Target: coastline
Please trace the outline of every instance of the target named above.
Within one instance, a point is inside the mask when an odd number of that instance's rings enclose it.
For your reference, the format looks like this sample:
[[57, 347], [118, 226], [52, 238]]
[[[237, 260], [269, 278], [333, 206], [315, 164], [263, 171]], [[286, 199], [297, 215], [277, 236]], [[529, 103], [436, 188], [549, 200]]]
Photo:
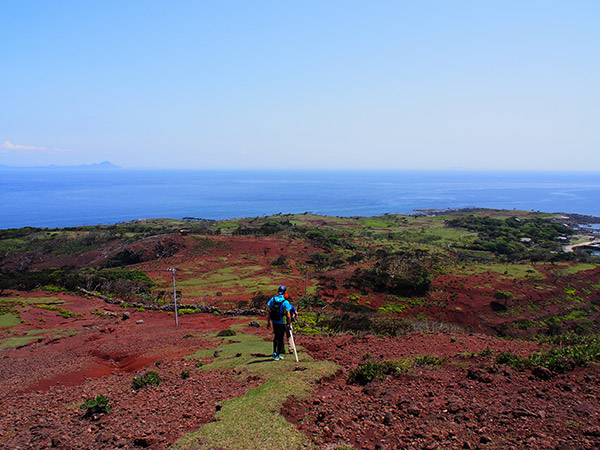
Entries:
[[386, 214], [443, 213], [447, 211], [489, 209], [532, 211], [571, 211], [569, 217], [579, 216], [588, 222], [587, 216], [600, 217], [600, 174], [566, 173], [427, 171], [280, 171], [138, 170], [120, 169], [110, 170], [13, 169], [2, 171], [0, 178], [0, 209], [11, 212], [0, 217], [0, 229], [28, 226], [43, 227], [61, 227], [119, 223], [130, 220], [163, 217], [179, 218], [194, 217], [217, 220], [245, 217], [258, 217], [283, 213], [300, 213], [309, 212], [322, 215], [346, 217], [358, 216], [371, 217]]

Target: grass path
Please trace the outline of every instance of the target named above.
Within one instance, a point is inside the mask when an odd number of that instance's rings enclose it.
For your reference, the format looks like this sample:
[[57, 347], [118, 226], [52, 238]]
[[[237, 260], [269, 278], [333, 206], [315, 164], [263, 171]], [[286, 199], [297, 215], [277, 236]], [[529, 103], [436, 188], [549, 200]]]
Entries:
[[[188, 449], [192, 448], [207, 449], [213, 448], [240, 449], [288, 450], [312, 448], [311, 442], [280, 414], [283, 403], [291, 396], [301, 399], [309, 396], [317, 380], [335, 373], [338, 368], [334, 363], [315, 361], [299, 348], [299, 364], [291, 355], [282, 361], [275, 361], [267, 355], [271, 354], [272, 344], [259, 336], [238, 334], [232, 337], [224, 339], [216, 351], [218, 355], [212, 362], [203, 366], [200, 370], [234, 370], [241, 372], [240, 377], [244, 378], [250, 375], [260, 376], [264, 383], [249, 390], [245, 395], [222, 402], [222, 408], [216, 415], [217, 421], [206, 424], [196, 432], [184, 436], [174, 445], [174, 449]], [[198, 352], [190, 357], [201, 359], [213, 357], [215, 349]]]

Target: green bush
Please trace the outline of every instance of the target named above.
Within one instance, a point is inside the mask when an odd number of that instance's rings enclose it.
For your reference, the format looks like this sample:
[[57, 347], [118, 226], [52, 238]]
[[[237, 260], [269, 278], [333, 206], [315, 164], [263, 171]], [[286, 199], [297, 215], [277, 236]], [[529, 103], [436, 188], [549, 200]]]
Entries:
[[295, 302], [299, 309], [305, 310], [309, 310], [317, 308], [321, 308], [326, 305], [326, 302], [322, 299], [320, 295], [306, 295], [301, 297]]
[[234, 336], [236, 335], [235, 331], [234, 331], [230, 329], [226, 329], [219, 331], [217, 334], [217, 336], [224, 337], [230, 336]]
[[497, 355], [496, 360], [497, 364], [507, 365], [511, 367], [519, 369], [527, 367], [527, 363], [525, 359], [518, 355], [513, 354], [508, 352], [502, 352]]
[[94, 398], [89, 398], [84, 401], [80, 408], [85, 410], [84, 417], [91, 417], [97, 414], [106, 414], [110, 412], [111, 408], [111, 404], [107, 397], [102, 395], [98, 395]]
[[500, 291], [495, 292], [493, 295], [494, 298], [498, 300], [510, 300], [514, 298], [514, 296], [511, 292], [505, 291], [500, 290]]
[[421, 366], [427, 365], [428, 366], [439, 367], [446, 362], [447, 358], [442, 358], [436, 355], [422, 355], [424, 356], [419, 356], [414, 359], [414, 364]]
[[388, 360], [383, 362], [383, 368], [385, 373], [390, 375], [397, 376], [403, 375], [407, 373], [413, 367], [414, 363], [412, 359], [408, 358], [397, 360]]
[[189, 370], [185, 370], [180, 373], [180, 375], [181, 379], [185, 379], [184, 380], [190, 377], [190, 373]]
[[413, 366], [413, 360], [408, 358], [397, 360], [387, 360], [382, 363], [370, 360], [371, 356], [370, 354], [363, 355], [363, 360], [367, 360], [366, 362], [360, 365], [355, 369], [350, 372], [348, 379], [349, 383], [364, 385], [376, 379], [384, 379], [387, 375], [398, 376], [406, 374]]
[[360, 365], [349, 373], [348, 382], [357, 384], [364, 385], [376, 379], [382, 379], [386, 376], [385, 369], [383, 365], [374, 361], [369, 361]]
[[161, 382], [161, 379], [159, 373], [155, 371], [151, 371], [141, 376], [137, 376], [133, 378], [132, 383], [133, 390], [137, 390], [146, 386], [150, 385], [154, 385], [158, 386]]
[[571, 370], [579, 366], [586, 366], [593, 362], [600, 361], [600, 340], [598, 336], [583, 337], [579, 336], [569, 336], [566, 340], [560, 342], [561, 346], [556, 347], [546, 351], [534, 353], [525, 358], [509, 353], [502, 352], [496, 358], [496, 363], [512, 366], [510, 367], [521, 369], [539, 367], [543, 367], [559, 373], [564, 373]]

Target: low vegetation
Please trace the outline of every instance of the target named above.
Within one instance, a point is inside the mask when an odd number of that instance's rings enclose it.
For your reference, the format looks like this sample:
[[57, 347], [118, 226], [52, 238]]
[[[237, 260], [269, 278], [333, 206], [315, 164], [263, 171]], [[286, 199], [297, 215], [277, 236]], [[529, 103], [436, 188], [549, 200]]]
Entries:
[[496, 358], [496, 363], [510, 366], [516, 369], [532, 369], [536, 367], [542, 367], [558, 373], [564, 373], [581, 366], [587, 366], [592, 363], [600, 361], [600, 335], [582, 337], [580, 336], [570, 335], [551, 340], [549, 349], [535, 353], [525, 357], [505, 352], [498, 354]]
[[87, 398], [83, 403], [80, 408], [80, 409], [84, 410], [84, 417], [93, 418], [100, 414], [106, 414], [110, 413], [112, 407], [111, 403], [107, 397], [103, 395], [98, 395], [93, 398]]
[[143, 388], [147, 386], [157, 386], [161, 384], [161, 378], [158, 372], [154, 371], [149, 371], [143, 375], [134, 377], [132, 381], [132, 389], [137, 390]]

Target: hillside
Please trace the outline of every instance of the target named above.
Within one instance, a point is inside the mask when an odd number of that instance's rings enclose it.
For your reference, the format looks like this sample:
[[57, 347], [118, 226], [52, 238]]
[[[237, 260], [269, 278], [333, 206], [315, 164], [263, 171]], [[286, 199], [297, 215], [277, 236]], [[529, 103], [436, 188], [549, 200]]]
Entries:
[[[7, 448], [430, 448], [519, 448], [592, 448], [599, 446], [600, 266], [594, 248], [593, 218], [556, 216], [524, 211], [429, 211], [424, 215], [340, 218], [300, 214], [223, 221], [159, 219], [93, 227], [0, 230], [0, 256], [2, 408], [0, 443]], [[295, 328], [300, 360], [271, 361], [270, 333], [264, 329], [264, 304], [279, 284], [286, 284], [301, 317]], [[111, 410], [85, 413], [80, 404], [101, 394], [109, 399]], [[174, 326], [172, 274], [165, 269], [174, 267], [180, 326]], [[134, 388], [132, 384], [155, 371], [161, 384]], [[224, 330], [234, 330], [235, 337], [217, 336]]]

